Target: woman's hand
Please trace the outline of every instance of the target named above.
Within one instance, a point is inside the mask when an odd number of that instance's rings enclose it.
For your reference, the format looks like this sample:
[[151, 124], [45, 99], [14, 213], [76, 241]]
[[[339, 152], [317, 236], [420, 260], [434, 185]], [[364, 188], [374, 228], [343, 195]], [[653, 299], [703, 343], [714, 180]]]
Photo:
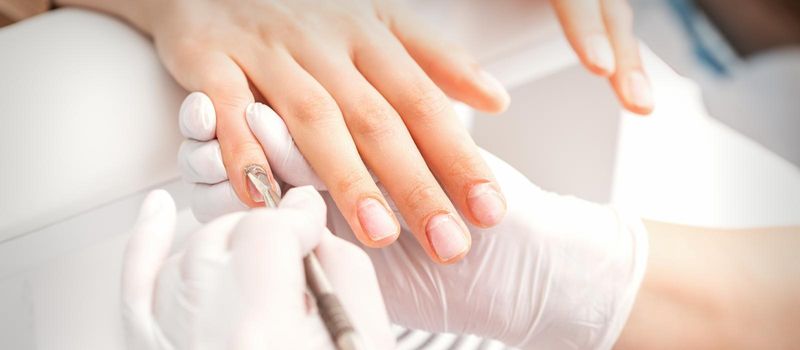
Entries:
[[[500, 224], [490, 229], [472, 228], [473, 249], [455, 266], [443, 266], [425, 259], [426, 253], [410, 235], [404, 234], [390, 247], [367, 251], [376, 268], [383, 293], [391, 303], [387, 306], [394, 322], [413, 328], [460, 333], [471, 333], [501, 340], [525, 348], [559, 349], [570, 343], [572, 348], [608, 348], [617, 337], [627, 316], [643, 273], [647, 248], [645, 233], [638, 218], [622, 215], [614, 208], [542, 191], [514, 169], [490, 154], [483, 152], [483, 156], [508, 195], [508, 214]], [[277, 115], [269, 114], [251, 121], [251, 128], [268, 151], [268, 158], [283, 160], [272, 164], [277, 177], [290, 184], [318, 184], [314, 174], [292, 142], [291, 137]], [[213, 147], [182, 146], [180, 158], [181, 169], [189, 180], [207, 178], [222, 167]], [[234, 206], [219, 192], [210, 191], [193, 205], [202, 212], [220, 211], [223, 205]], [[330, 211], [328, 224], [338, 236], [355, 239], [344, 218], [335, 211]], [[430, 240], [434, 246], [448, 243]]]
[[620, 101], [626, 109], [639, 114], [649, 114], [654, 107], [650, 85], [642, 67], [637, 40], [633, 32], [633, 14], [627, 0], [551, 0], [568, 40], [585, 66], [592, 72], [601, 76], [608, 77]]
[[[199, 141], [203, 135], [215, 135], [213, 123], [203, 123], [202, 118], [212, 112], [211, 103], [203, 93], [194, 93], [189, 96], [181, 109], [181, 129], [190, 139], [182, 143], [178, 158], [178, 163], [184, 178], [188, 182], [196, 184], [192, 204], [195, 217], [202, 221], [206, 221], [223, 214], [247, 208], [234, 194], [234, 186], [226, 174], [219, 142], [215, 139], [207, 141]], [[317, 177], [312, 168], [295, 145], [284, 122], [273, 110], [261, 103], [256, 103], [247, 108], [247, 121], [252, 132], [262, 145], [278, 178], [290, 179], [290, 184], [295, 185], [301, 183], [312, 185], [318, 189], [328, 189], [325, 183]], [[430, 222], [424, 230], [407, 216], [405, 221], [418, 242], [433, 260], [440, 262], [454, 262], [464, 255], [469, 248], [470, 237], [469, 232], [460, 233], [461, 226], [455, 215], [436, 212], [437, 216], [429, 217]], [[413, 200], [409, 205], [423, 207], [431, 203], [416, 203], [427, 199], [401, 197], [395, 203], [405, 200]], [[483, 194], [498, 202], [505, 208], [499, 195], [490, 188]], [[470, 198], [471, 204], [480, 203], [479, 208], [487, 212], [491, 212], [480, 199]], [[369, 238], [363, 236], [357, 227], [354, 231], [361, 242], [370, 243]], [[192, 106], [193, 101], [200, 101], [200, 106]], [[383, 194], [386, 187], [381, 181]], [[449, 217], [442, 221], [442, 216]]]
[[394, 340], [371, 263], [361, 249], [330, 234], [325, 228], [325, 205], [317, 192], [307, 186], [289, 191], [278, 209], [260, 209], [245, 213], [241, 212], [221, 217], [189, 236], [186, 247], [169, 256], [175, 221], [175, 207], [169, 195], [163, 191], [154, 191], [145, 200], [126, 249], [122, 277], [122, 312], [130, 349], [333, 349], [330, 338], [307, 293], [302, 257], [313, 249], [353, 323], [369, 349], [393, 349]]
[[216, 120], [215, 134], [202, 134], [200, 140], [218, 139], [228, 179], [238, 198], [249, 207], [257, 206], [258, 194], [248, 191], [243, 169], [252, 163], [267, 167], [264, 151], [245, 124], [246, 109], [256, 100], [265, 102], [284, 119], [300, 150], [321, 178], [362, 243], [372, 247], [383, 247], [396, 240], [401, 227], [370, 173], [370, 169], [395, 200], [404, 219], [421, 242], [432, 236], [451, 243], [450, 251], [430, 254], [441, 262], [457, 261], [469, 250], [469, 234], [459, 212], [472, 224], [486, 227], [498, 224], [506, 208], [491, 171], [480, 157], [472, 138], [457, 119], [448, 96], [490, 113], [505, 110], [509, 98], [503, 87], [460, 51], [440, 41], [388, 1], [352, 0], [259, 0], [225, 1], [199, 0], [147, 0], [135, 3], [121, 0], [59, 0], [64, 4], [81, 4], [119, 14], [152, 36], [165, 66], [186, 90], [203, 92], [211, 99], [198, 105], [213, 106], [213, 112], [204, 112], [203, 124]]

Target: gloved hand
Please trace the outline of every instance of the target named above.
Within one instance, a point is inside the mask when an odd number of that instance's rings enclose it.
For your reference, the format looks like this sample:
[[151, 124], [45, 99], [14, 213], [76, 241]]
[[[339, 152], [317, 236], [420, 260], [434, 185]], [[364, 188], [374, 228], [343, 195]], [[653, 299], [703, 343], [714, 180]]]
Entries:
[[[392, 321], [405, 326], [427, 330], [474, 334], [497, 339], [521, 348], [564, 349], [608, 349], [613, 345], [627, 319], [645, 270], [648, 247], [647, 234], [639, 218], [607, 205], [602, 205], [543, 191], [506, 163], [485, 151], [481, 155], [494, 173], [507, 198], [508, 210], [505, 218], [499, 225], [490, 229], [470, 228], [473, 238], [471, 251], [461, 262], [448, 266], [432, 263], [407, 231], [402, 232], [397, 242], [387, 248], [367, 250], [378, 274], [378, 278]], [[290, 139], [276, 114], [263, 114], [261, 118], [249, 118], [250, 127], [264, 147], [278, 177], [294, 186], [315, 178]], [[198, 179], [206, 179], [211, 169], [222, 167], [212, 152], [201, 147], [191, 152], [181, 151], [184, 172]], [[354, 240], [352, 233], [338, 212], [330, 211], [328, 223], [336, 235]], [[214, 205], [197, 201], [196, 207]]]
[[281, 203], [280, 210], [262, 209], [222, 216], [191, 235], [185, 249], [167, 258], [172, 241], [175, 222], [175, 206], [169, 195], [163, 191], [154, 191], [145, 200], [125, 253], [122, 280], [122, 312], [130, 349], [333, 349], [329, 336], [306, 291], [302, 257], [314, 248], [341, 301], [368, 347], [387, 350], [395, 345], [372, 265], [362, 250], [332, 235], [325, 228], [325, 206], [318, 193], [309, 187], [290, 190]]
[[[235, 187], [229, 180], [218, 141], [214, 138], [216, 127], [213, 116], [215, 107], [204, 93], [194, 92], [186, 98], [179, 113], [181, 132], [189, 139], [183, 143], [179, 152], [178, 162], [186, 181], [198, 184], [194, 192], [193, 211], [198, 220], [205, 221], [221, 214], [247, 208], [236, 195]], [[259, 142], [276, 177], [292, 178], [290, 185], [301, 183], [313, 185], [319, 189], [326, 187], [302, 157], [283, 157], [287, 154], [300, 154], [281, 118], [270, 108], [260, 103], [252, 103], [247, 108], [245, 117], [251, 130]], [[463, 257], [470, 248], [470, 237], [467, 228], [455, 210], [440, 211], [435, 210], [426, 216], [416, 215], [406, 231], [415, 237], [431, 259], [440, 263], [452, 263]], [[349, 211], [345, 216], [351, 226], [358, 222], [360, 226], [354, 233], [361, 243], [371, 247], [381, 247], [392, 243], [396, 238], [399, 226], [382, 204], [366, 202], [359, 204], [359, 211]], [[505, 206], [503, 197], [493, 183], [472, 183], [470, 193], [465, 200], [474, 211], [482, 213], [482, 222], [498, 222], [504, 214]], [[417, 184], [413, 179], [405, 187], [411, 186], [414, 190], [392, 194], [403, 196], [406, 209], [416, 212], [428, 211], [440, 201], [431, 186]], [[378, 240], [365, 232], [395, 232]], [[336, 172], [348, 172], [346, 165], [341, 164]], [[388, 197], [388, 192], [381, 186], [382, 197]], [[393, 211], [398, 212], [398, 206], [393, 206]], [[374, 175], [371, 182], [378, 182]]]

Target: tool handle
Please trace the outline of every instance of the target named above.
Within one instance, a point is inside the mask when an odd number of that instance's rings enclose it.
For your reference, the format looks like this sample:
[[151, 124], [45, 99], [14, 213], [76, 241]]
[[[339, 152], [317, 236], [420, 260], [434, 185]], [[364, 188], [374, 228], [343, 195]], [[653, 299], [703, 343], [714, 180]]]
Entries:
[[342, 335], [349, 332], [354, 332], [354, 328], [346, 314], [344, 309], [336, 295], [328, 293], [317, 296], [318, 309], [321, 317], [326, 327], [330, 332], [333, 339], [337, 339]]

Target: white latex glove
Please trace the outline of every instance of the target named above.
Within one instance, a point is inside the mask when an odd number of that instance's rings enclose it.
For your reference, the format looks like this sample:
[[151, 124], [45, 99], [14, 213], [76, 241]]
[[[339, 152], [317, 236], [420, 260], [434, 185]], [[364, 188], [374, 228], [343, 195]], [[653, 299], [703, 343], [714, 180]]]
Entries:
[[278, 210], [262, 209], [223, 216], [205, 226], [190, 236], [186, 249], [168, 257], [175, 225], [175, 207], [171, 198], [164, 190], [153, 191], [145, 200], [125, 253], [122, 280], [122, 312], [130, 349], [333, 349], [329, 336], [306, 291], [302, 257], [314, 248], [322, 265], [354, 324], [371, 348], [388, 349], [394, 347], [394, 340], [372, 266], [361, 249], [332, 235], [325, 228], [325, 205], [318, 193], [308, 186], [288, 191]]
[[[543, 191], [506, 163], [485, 151], [481, 153], [507, 196], [508, 212], [502, 223], [490, 229], [470, 228], [473, 235], [472, 249], [463, 261], [451, 266], [435, 264], [429, 260], [408, 232], [402, 232], [397, 242], [388, 247], [367, 250], [376, 270], [392, 321], [405, 326], [433, 331], [475, 334], [504, 341], [508, 344], [522, 348], [561, 349], [608, 349], [612, 347], [627, 319], [645, 270], [648, 249], [647, 234], [639, 218], [612, 207]], [[277, 115], [265, 112], [248, 114], [248, 123], [267, 153], [273, 168], [279, 178], [293, 185], [302, 185], [304, 180], [315, 178], [298, 150], [292, 146], [291, 138]], [[222, 167], [221, 163], [214, 165], [212, 156], [198, 157], [182, 152], [181, 158], [210, 158], [208, 163], [185, 162], [199, 179], [205, 179], [210, 169]], [[336, 211], [330, 211], [328, 223], [336, 235], [355, 241], [347, 224]]]
[[[219, 144], [215, 137], [216, 133], [216, 122], [213, 104], [206, 94], [199, 92], [193, 92], [183, 101], [179, 114], [179, 124], [181, 132], [188, 140], [184, 141], [179, 149], [178, 164], [184, 180], [195, 185], [192, 198], [192, 211], [199, 222], [206, 222], [223, 214], [249, 209], [237, 196], [228, 179], [223, 162]], [[262, 103], [253, 103], [246, 110], [246, 118], [253, 132], [262, 144], [272, 170], [278, 178], [293, 180], [289, 184], [295, 186], [310, 185], [319, 190], [325, 189], [323, 182], [318, 178], [304, 158], [295, 156], [300, 154], [292, 139], [284, 122], [272, 109]], [[271, 141], [267, 145], [260, 140]]]

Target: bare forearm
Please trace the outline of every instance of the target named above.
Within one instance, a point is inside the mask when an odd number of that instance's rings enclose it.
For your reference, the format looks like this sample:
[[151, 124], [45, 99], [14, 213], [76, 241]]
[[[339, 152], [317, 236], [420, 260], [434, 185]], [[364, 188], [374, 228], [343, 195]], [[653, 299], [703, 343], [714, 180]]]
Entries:
[[796, 297], [800, 291], [800, 257], [795, 253], [800, 246], [800, 228], [775, 228], [748, 230], [716, 230], [650, 222], [646, 222], [651, 242], [651, 252], [646, 276], [627, 324], [617, 344], [617, 349], [664, 348], [788, 348], [800, 346], [800, 338], [795, 331], [800, 321], [800, 300]]

